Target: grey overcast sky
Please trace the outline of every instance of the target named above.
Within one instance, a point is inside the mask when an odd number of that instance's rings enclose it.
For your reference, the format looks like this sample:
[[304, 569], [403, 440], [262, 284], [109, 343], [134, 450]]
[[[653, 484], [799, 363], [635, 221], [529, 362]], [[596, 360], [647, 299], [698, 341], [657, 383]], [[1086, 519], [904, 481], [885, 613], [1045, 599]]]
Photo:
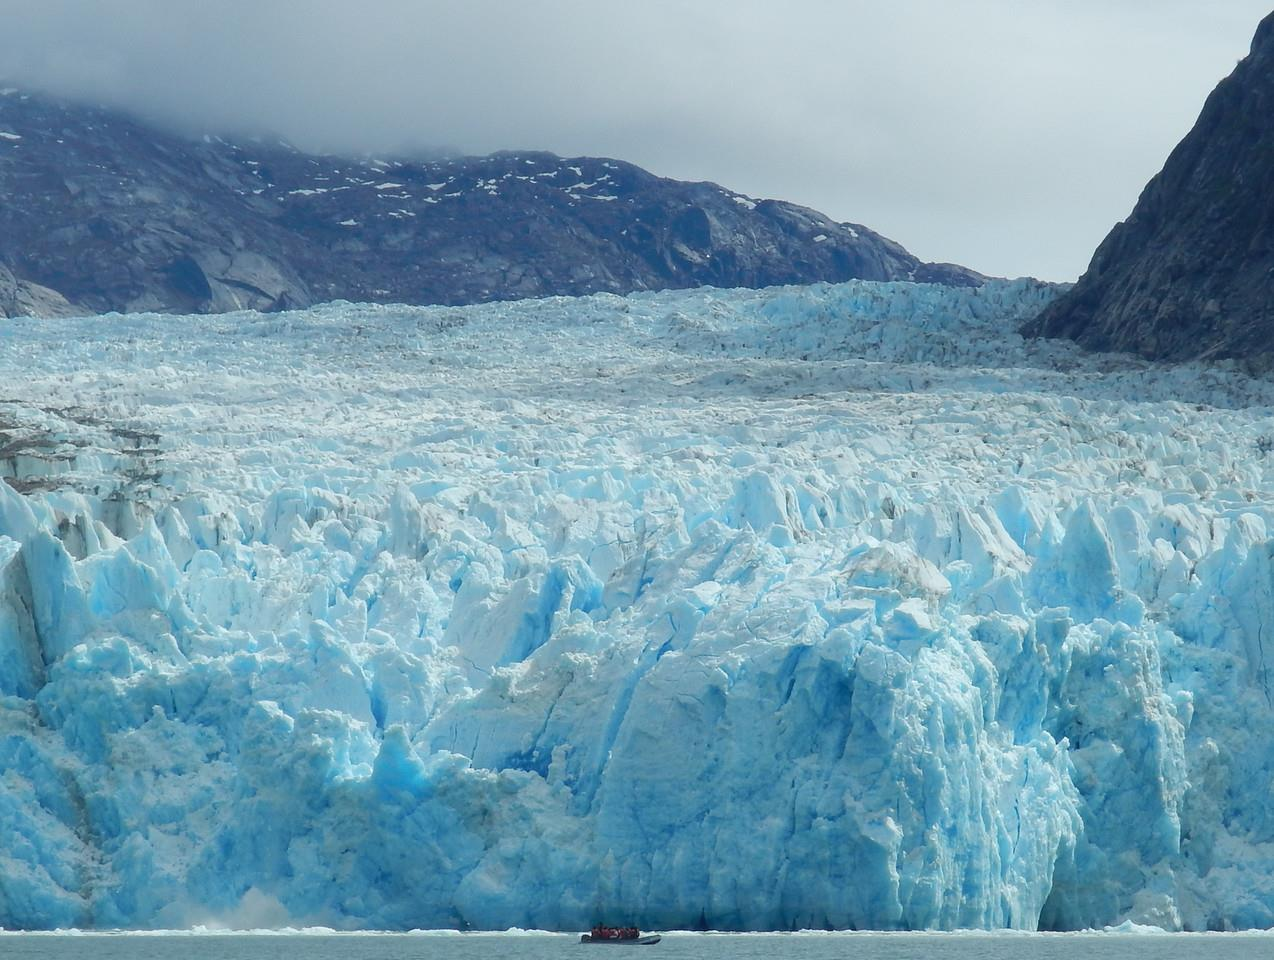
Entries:
[[1128, 214], [1145, 183], [1192, 124], [1208, 92], [1244, 56], [1269, 0], [533, 0], [0, 0], [0, 70], [11, 82], [124, 106], [193, 129], [233, 132], [274, 131], [307, 148], [376, 153], [415, 147], [448, 147], [471, 153], [530, 148], [624, 158], [672, 178], [713, 180], [751, 195], [789, 199], [874, 228], [927, 259], [959, 262], [991, 274], [1075, 279], [1112, 223]]

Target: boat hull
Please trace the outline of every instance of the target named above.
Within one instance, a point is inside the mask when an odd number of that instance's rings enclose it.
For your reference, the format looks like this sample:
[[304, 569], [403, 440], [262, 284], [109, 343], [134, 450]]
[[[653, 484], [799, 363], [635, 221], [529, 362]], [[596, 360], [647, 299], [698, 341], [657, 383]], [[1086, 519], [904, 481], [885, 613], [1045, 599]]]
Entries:
[[659, 943], [661, 939], [661, 935], [649, 935], [636, 938], [617, 939], [601, 938], [595, 939], [589, 934], [583, 934], [579, 942], [583, 944], [608, 945], [651, 945]]

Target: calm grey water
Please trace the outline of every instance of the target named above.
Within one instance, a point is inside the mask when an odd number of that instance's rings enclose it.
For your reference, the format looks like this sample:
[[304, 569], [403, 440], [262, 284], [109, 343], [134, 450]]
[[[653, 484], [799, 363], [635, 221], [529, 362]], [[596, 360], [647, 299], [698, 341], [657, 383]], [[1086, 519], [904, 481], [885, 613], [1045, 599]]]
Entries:
[[798, 960], [909, 960], [913, 958], [941, 958], [945, 960], [1082, 960], [1254, 960], [1274, 956], [1274, 935], [1195, 935], [1075, 934], [1066, 935], [878, 934], [858, 933], [829, 935], [781, 935], [669, 934], [660, 944], [649, 947], [580, 945], [575, 936], [459, 935], [413, 934], [395, 935], [0, 935], [0, 958], [83, 958], [87, 960], [276, 960], [486, 960], [587, 960], [603, 950], [626, 958], [634, 949], [642, 960], [755, 960], [768, 957]]

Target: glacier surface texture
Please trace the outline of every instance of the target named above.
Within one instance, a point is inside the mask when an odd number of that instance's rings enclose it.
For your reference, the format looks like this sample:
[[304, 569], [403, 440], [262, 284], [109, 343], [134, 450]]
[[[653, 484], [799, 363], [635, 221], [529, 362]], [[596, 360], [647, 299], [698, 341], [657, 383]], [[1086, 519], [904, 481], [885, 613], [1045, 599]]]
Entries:
[[1055, 293], [1019, 280], [968, 291], [899, 283], [561, 299], [456, 309], [334, 305], [296, 314], [7, 321], [0, 330], [0, 925], [19, 928], [319, 924], [340, 928], [580, 928], [602, 918], [656, 928], [1088, 928], [1130, 921], [1186, 929], [1274, 926], [1274, 649], [1274, 386], [1219, 368], [1161, 367], [1021, 339], [1012, 331]]

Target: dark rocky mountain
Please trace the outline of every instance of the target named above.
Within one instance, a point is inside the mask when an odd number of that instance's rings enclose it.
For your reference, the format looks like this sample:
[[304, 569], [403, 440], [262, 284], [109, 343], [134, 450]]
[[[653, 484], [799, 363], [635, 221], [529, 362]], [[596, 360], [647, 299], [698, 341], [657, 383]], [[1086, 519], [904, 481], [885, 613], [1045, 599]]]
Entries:
[[473, 158], [416, 161], [353, 159], [307, 154], [282, 143], [260, 140], [186, 139], [118, 113], [6, 89], [0, 108], [0, 314], [124, 311], [212, 312], [242, 308], [277, 309], [331, 300], [456, 304], [536, 296], [699, 286], [751, 286], [857, 278], [926, 280], [959, 285], [976, 285], [985, 278], [960, 266], [922, 263], [901, 246], [858, 224], [837, 223], [812, 210], [775, 200], [755, 200], [713, 184], [668, 180], [621, 161], [513, 152]]
[[1194, 128], [1171, 154], [1163, 170], [1147, 185], [1129, 219], [1115, 227], [1096, 252], [1088, 270], [1071, 291], [1056, 301], [1023, 330], [1026, 334], [1075, 339], [1091, 349], [1131, 351], [1155, 359], [1249, 358], [1264, 369], [1274, 363], [1274, 17], [1273, 13], [1260, 24], [1249, 54], [1210, 96]]

